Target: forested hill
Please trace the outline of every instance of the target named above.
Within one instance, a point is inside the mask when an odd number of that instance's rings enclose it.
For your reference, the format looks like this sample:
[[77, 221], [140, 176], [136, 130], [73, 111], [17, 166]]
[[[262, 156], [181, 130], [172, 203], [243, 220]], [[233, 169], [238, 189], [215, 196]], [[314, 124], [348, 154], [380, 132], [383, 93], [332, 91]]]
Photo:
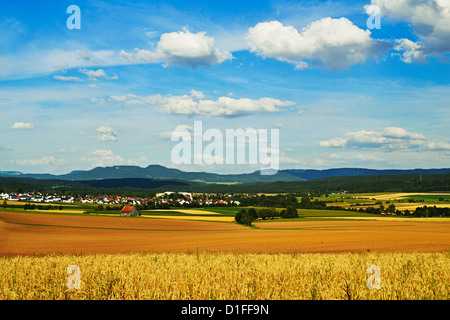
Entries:
[[252, 183], [267, 182], [312, 180], [320, 178], [355, 176], [376, 176], [410, 174], [441, 174], [450, 173], [450, 169], [416, 169], [398, 170], [388, 169], [382, 170], [359, 168], [342, 168], [318, 170], [314, 169], [297, 169], [279, 170], [275, 175], [262, 175], [259, 170], [251, 173], [233, 174], [222, 174], [203, 172], [188, 172], [173, 168], [169, 168], [159, 165], [150, 165], [144, 168], [137, 166], [122, 166], [98, 167], [91, 170], [78, 170], [65, 174], [60, 175], [28, 173], [23, 173], [16, 171], [0, 171], [0, 177], [15, 177], [41, 179], [51, 179], [76, 181], [83, 180], [117, 179], [128, 178], [161, 179], [216, 183]]
[[268, 182], [234, 184], [222, 184], [193, 182], [178, 180], [146, 179], [136, 178], [72, 181], [65, 180], [0, 177], [0, 192], [16, 192], [20, 190], [27, 192], [33, 191], [46, 192], [55, 192], [77, 194], [85, 194], [110, 193], [132, 195], [137, 193], [142, 194], [147, 192], [174, 191], [215, 193], [321, 193], [342, 192], [346, 191], [351, 193], [386, 192], [433, 192], [450, 191], [450, 174], [431, 174], [427, 175], [417, 174], [405, 174], [401, 175], [363, 176], [334, 177], [317, 179], [306, 181], [290, 181]]

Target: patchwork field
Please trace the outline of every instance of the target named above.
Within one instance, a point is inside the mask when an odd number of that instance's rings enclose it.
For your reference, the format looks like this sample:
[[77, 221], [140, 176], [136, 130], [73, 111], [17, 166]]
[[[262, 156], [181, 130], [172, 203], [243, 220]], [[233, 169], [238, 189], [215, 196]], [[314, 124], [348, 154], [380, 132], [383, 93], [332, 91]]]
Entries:
[[350, 252], [440, 252], [450, 249], [450, 221], [443, 220], [411, 221], [407, 219], [396, 221], [389, 218], [382, 220], [365, 219], [349, 220], [332, 219], [312, 221], [268, 222], [255, 223], [256, 228], [251, 228], [229, 222], [213, 222], [172, 219], [111, 217], [4, 212], [0, 214], [0, 255], [4, 256], [42, 254], [88, 254], [146, 252], [197, 252], [264, 253], [327, 253]]
[[[392, 300], [415, 299], [448, 300], [450, 281], [450, 220], [446, 218], [421, 218], [384, 216], [362, 213], [325, 210], [299, 210], [299, 218], [255, 221], [251, 227], [236, 224], [233, 219], [237, 208], [184, 209], [143, 211], [141, 217], [121, 217], [116, 213], [100, 214], [74, 210], [37, 212], [15, 208], [0, 213], [0, 300], [110, 299], [193, 300], [224, 299], [239, 300], [254, 299], [277, 300], [353, 299]], [[72, 264], [81, 269], [81, 289], [67, 289], [67, 268]], [[367, 267], [375, 264], [381, 271], [381, 289], [369, 289]]]

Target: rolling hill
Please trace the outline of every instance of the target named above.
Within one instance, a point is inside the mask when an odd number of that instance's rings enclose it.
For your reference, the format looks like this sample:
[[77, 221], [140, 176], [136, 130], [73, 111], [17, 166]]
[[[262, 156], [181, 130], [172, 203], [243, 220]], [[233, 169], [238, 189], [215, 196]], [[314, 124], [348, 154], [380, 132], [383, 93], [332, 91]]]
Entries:
[[450, 168], [438, 169], [408, 169], [404, 170], [390, 169], [381, 170], [360, 168], [340, 168], [319, 170], [315, 169], [294, 169], [280, 170], [274, 175], [262, 175], [259, 170], [252, 173], [236, 174], [221, 174], [202, 172], [188, 172], [177, 169], [169, 168], [159, 165], [150, 165], [144, 168], [137, 166], [121, 166], [99, 167], [89, 170], [76, 170], [69, 173], [60, 175], [46, 174], [24, 173], [16, 171], [0, 171], [0, 177], [13, 177], [43, 179], [52, 179], [73, 181], [86, 180], [121, 179], [126, 178], [157, 179], [165, 179], [212, 183], [247, 183], [312, 180], [322, 178], [356, 176], [375, 176], [409, 174], [441, 174], [450, 173]]

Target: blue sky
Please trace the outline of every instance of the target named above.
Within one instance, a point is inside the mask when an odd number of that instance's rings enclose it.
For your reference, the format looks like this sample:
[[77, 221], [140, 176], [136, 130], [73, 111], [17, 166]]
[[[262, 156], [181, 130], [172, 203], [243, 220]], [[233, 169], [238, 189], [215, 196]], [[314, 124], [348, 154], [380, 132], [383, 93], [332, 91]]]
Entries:
[[[279, 156], [281, 168], [325, 168], [348, 167], [385, 168], [434, 168], [449, 167], [450, 153], [450, 63], [450, 10], [448, 2], [437, 0], [295, 1], [6, 1], [0, 3], [0, 170], [60, 173], [99, 166], [160, 164], [185, 170], [227, 173], [255, 171], [259, 165], [211, 165], [173, 164], [170, 153], [177, 143], [170, 140], [170, 133], [178, 127], [191, 131], [196, 120], [201, 120], [204, 129], [213, 128], [221, 130], [242, 128], [279, 129]], [[80, 7], [81, 29], [68, 29], [66, 23], [71, 14], [65, 12], [72, 3]], [[369, 5], [380, 9], [380, 29], [368, 29]]]

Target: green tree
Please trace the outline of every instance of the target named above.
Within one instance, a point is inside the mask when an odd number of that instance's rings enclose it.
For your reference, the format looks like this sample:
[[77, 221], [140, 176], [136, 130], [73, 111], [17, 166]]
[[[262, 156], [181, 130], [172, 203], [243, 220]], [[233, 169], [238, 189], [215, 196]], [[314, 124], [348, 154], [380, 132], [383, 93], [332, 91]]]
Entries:
[[241, 222], [239, 223], [250, 226], [251, 225], [252, 225], [253, 220], [254, 220], [252, 216], [247, 213], [248, 214], [244, 215], [241, 219]]
[[394, 204], [390, 204], [388, 207], [388, 213], [395, 213], [395, 211], [396, 209]]
[[258, 219], [258, 214], [256, 210], [254, 208], [250, 208], [248, 211], [248, 215], [252, 217], [254, 220]]
[[246, 210], [244, 209], [240, 210], [235, 216], [236, 223], [237, 221], [239, 224], [243, 216], [247, 214]]
[[250, 209], [248, 213], [246, 210], [242, 209], [236, 214], [235, 219], [238, 223], [246, 225], [251, 225], [254, 219], [253, 215], [250, 213]]
[[281, 217], [284, 218], [298, 218], [298, 214], [297, 209], [292, 206], [287, 206], [285, 210], [282, 211], [282, 213]]
[[310, 199], [309, 197], [305, 195], [306, 196], [302, 196], [300, 203], [300, 207], [303, 208], [308, 208], [310, 205]]

